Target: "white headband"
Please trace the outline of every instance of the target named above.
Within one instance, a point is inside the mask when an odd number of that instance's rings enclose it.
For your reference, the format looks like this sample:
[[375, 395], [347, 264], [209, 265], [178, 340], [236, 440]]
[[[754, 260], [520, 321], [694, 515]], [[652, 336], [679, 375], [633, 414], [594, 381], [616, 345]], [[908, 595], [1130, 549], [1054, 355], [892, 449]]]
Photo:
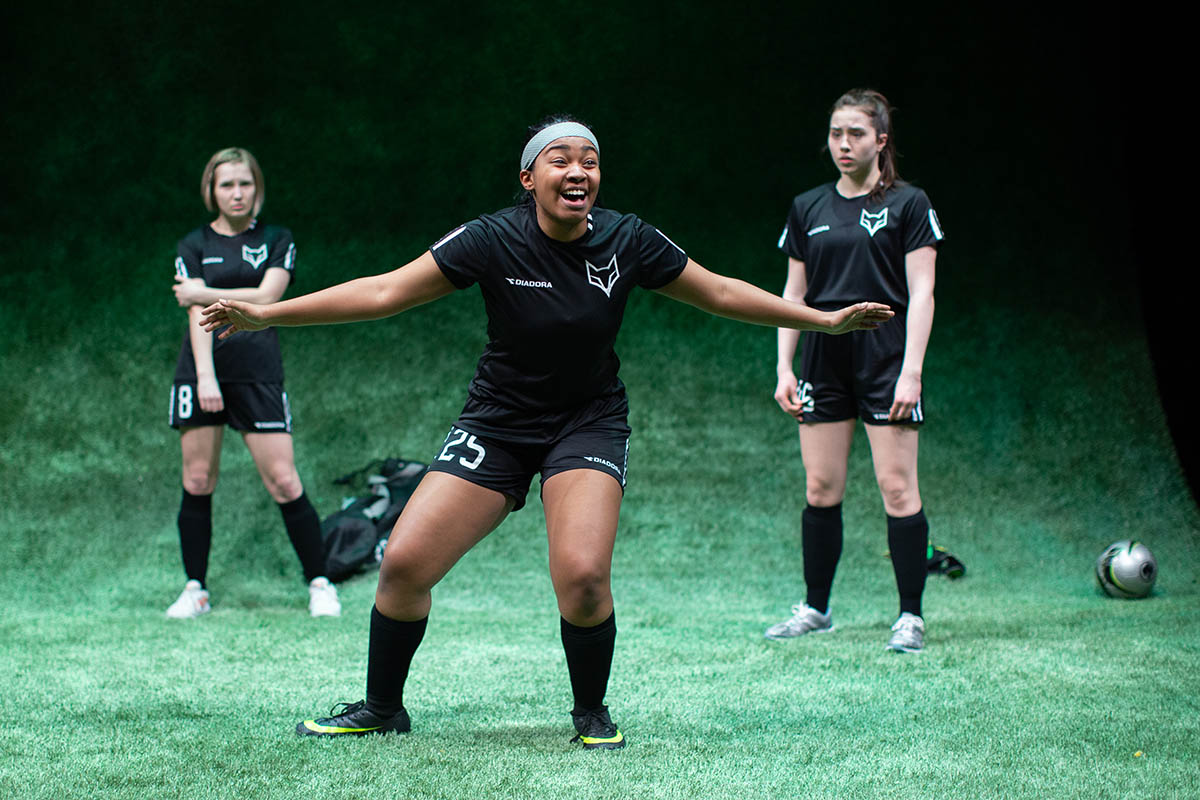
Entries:
[[525, 170], [530, 169], [535, 159], [551, 142], [564, 137], [575, 136], [585, 138], [599, 151], [599, 147], [595, 135], [585, 126], [576, 122], [560, 122], [548, 126], [537, 132], [524, 148], [522, 155], [520, 169]]

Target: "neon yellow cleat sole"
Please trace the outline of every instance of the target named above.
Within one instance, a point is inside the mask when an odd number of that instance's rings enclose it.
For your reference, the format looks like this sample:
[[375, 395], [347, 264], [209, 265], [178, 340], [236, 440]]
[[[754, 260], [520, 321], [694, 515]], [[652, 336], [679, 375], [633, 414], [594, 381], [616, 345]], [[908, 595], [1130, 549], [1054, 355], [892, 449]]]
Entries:
[[365, 700], [350, 704], [343, 703], [341, 713], [334, 714], [338, 707], [332, 708], [330, 717], [305, 720], [297, 725], [296, 734], [304, 736], [319, 736], [328, 737], [376, 735], [408, 732], [411, 728], [410, 718], [406, 710], [402, 708], [390, 717], [380, 717], [366, 708]]

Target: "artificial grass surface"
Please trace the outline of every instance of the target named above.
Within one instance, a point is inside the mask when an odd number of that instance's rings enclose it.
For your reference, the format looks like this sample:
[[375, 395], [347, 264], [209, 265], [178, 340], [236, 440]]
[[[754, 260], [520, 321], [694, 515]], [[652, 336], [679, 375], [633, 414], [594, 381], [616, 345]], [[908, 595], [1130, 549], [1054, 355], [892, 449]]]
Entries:
[[[618, 559], [619, 645], [609, 701], [631, 744], [618, 753], [584, 753], [569, 744], [568, 695], [547, 581], [520, 563], [542, 555], [535, 539], [521, 558], [484, 543], [438, 589], [435, 615], [407, 690], [415, 731], [404, 737], [319, 743], [292, 735], [294, 724], [362, 691], [367, 615], [373, 589], [368, 576], [343, 585], [344, 619], [309, 620], [297, 580], [248, 572], [238, 577], [268, 588], [214, 593], [214, 613], [193, 623], [169, 624], [161, 617], [163, 570], [145, 570], [143, 580], [120, 580], [121, 592], [97, 585], [65, 598], [47, 590], [25, 595], [33, 609], [5, 616], [3, 718], [16, 721], [3, 741], [2, 789], [11, 797], [576, 797], [800, 797], [1086, 797], [1186, 797], [1196, 792], [1195, 598], [1167, 593], [1137, 604], [1098, 597], [1083, 580], [1049, 596], [1017, 600], [978, 581], [933, 581], [927, 596], [930, 635], [927, 652], [912, 658], [884, 652], [891, 599], [886, 562], [848, 551], [879, 588], [865, 592], [852, 575], [842, 575], [836, 633], [778, 645], [760, 638], [786, 578], [757, 580], [767, 593], [748, 591], [725, 569], [699, 584], [691, 577], [641, 579], [630, 547]], [[534, 533], [510, 522], [510, 539]]]
[[[1090, 14], [1101, 35], [1071, 37], [1071, 11], [1030, 22], [1005, 6], [951, 5], [914, 14], [902, 6], [855, 16], [854, 59], [821, 13], [777, 3], [707, 14], [657, 3], [578, 8], [579, 20], [527, 3], [468, 13], [456, 5], [240, 7], [235, 15], [138, 2], [71, 7], [50, 2], [13, 9], [4, 186], [12, 187], [0, 217], [0, 797], [360, 798], [1197, 797], [1200, 523], [1171, 452], [1130, 287], [1140, 265], [1157, 314], [1179, 315], [1172, 261], [1148, 257], [1140, 192], [1122, 184], [1121, 100], [1146, 94], [1110, 44], [1128, 35], [1127, 14]], [[921, 485], [935, 536], [969, 565], [963, 582], [932, 581], [926, 597], [929, 648], [915, 659], [882, 652], [895, 604], [880, 507], [861, 437], [851, 463], [846, 549], [834, 591], [835, 634], [776, 646], [760, 637], [801, 595], [796, 535], [803, 486], [793, 426], [773, 406], [773, 334], [710, 319], [650, 295], [634, 295], [619, 346], [636, 428], [614, 571], [620, 634], [609, 702], [631, 745], [618, 753], [582, 753], [569, 744], [568, 696], [536, 498], [466, 558], [437, 590], [434, 618], [411, 679], [412, 736], [348, 742], [307, 742], [290, 733], [296, 721], [362, 695], [370, 576], [343, 585], [344, 618], [310, 621], [295, 559], [244, 449], [229, 436], [216, 506], [212, 615], [193, 624], [169, 625], [162, 612], [183, 584], [173, 520], [178, 501], [178, 442], [163, 421], [182, 317], [168, 295], [174, 241], [201, 218], [194, 189], [198, 158], [227, 143], [252, 147], [272, 183], [266, 219], [292, 225], [302, 253], [293, 294], [398, 264], [471, 215], [506, 204], [523, 126], [556, 109], [584, 113], [605, 141], [605, 202], [659, 225], [703, 265], [779, 290], [783, 259], [771, 248], [792, 195], [831, 176], [819, 144], [828, 101], [856, 81], [880, 86], [898, 105], [903, 174], [930, 190], [949, 235], [938, 265], [938, 310], [927, 366]], [[329, 480], [384, 454], [429, 460], [457, 412], [485, 334], [477, 295], [466, 292], [384, 323], [283, 333], [300, 471], [321, 514], [341, 499]], [[1153, 598], [1123, 603], [1099, 596], [1089, 573], [1095, 556], [1113, 539], [1145, 538], [1162, 566]], [[1045, 122], [1062, 118], [1064, 98], [1119, 121], [1048, 155]]]
[[[994, 311], [983, 326], [967, 312], [950, 271], [926, 368], [928, 425], [922, 435], [922, 488], [934, 539], [964, 560], [970, 572], [961, 582], [932, 577], [926, 594], [927, 649], [913, 658], [883, 651], [896, 606], [882, 513], [863, 434], [855, 442], [845, 507], [846, 547], [833, 591], [836, 633], [785, 643], [766, 642], [761, 632], [803, 597], [797, 530], [804, 491], [794, 427], [773, 405], [774, 333], [713, 318], [650, 294], [634, 295], [618, 347], [631, 397], [634, 436], [614, 568], [619, 637], [608, 702], [630, 745], [617, 753], [583, 752], [571, 744], [570, 706], [537, 492], [437, 587], [431, 624], [405, 692], [415, 728], [407, 737], [316, 743], [293, 735], [295, 723], [363, 695], [371, 575], [342, 584], [343, 618], [310, 620], [296, 559], [244, 446], [228, 435], [214, 509], [213, 614], [180, 624], [162, 616], [182, 585], [174, 518], [178, 501], [178, 444], [163, 420], [182, 316], [164, 302], [167, 281], [133, 276], [122, 297], [89, 304], [70, 287], [53, 289], [78, 310], [67, 327], [43, 317], [38, 303], [5, 306], [9, 336], [0, 368], [7, 395], [0, 418], [0, 720], [0, 795], [16, 797], [211, 798], [373, 797], [902, 798], [1190, 797], [1199, 794], [1200, 529], [1151, 390], [1152, 378], [1136, 322], [1092, 296], [1054, 312], [991, 286]], [[282, 332], [300, 473], [320, 514], [333, 511], [342, 495], [331, 479], [386, 454], [428, 461], [459, 409], [484, 336], [479, 295], [467, 291], [382, 323]], [[1147, 601], [1115, 601], [1100, 595], [1090, 574], [1095, 557], [1110, 541], [1145, 539], [1160, 561], [1159, 585]], [[313, 248], [311, 288], [341, 263], [370, 263], [367, 252]]]

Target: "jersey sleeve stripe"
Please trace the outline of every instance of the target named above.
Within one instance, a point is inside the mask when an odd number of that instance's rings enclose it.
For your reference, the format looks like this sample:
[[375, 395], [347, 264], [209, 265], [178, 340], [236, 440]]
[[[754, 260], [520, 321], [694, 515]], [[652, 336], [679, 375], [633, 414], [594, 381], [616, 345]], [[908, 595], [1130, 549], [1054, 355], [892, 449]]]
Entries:
[[931, 229], [936, 239], [940, 241], [944, 238], [943, 233], [938, 222], [937, 216], [931, 207], [928, 212], [928, 216]]
[[295, 245], [294, 242], [289, 244], [287, 252], [284, 259], [283, 267], [289, 271], [294, 271], [295, 251]]
[[175, 272], [177, 276], [183, 277], [187, 277], [189, 276], [187, 268], [181, 256], [177, 256], [175, 260]]
[[662, 231], [655, 228], [656, 232], [666, 240], [670, 244], [677, 250], [682, 254], [686, 255], [686, 252], [662, 232]]
[[465, 223], [447, 234], [430, 247], [430, 251], [434, 251], [442, 246], [462, 233], [466, 229]]

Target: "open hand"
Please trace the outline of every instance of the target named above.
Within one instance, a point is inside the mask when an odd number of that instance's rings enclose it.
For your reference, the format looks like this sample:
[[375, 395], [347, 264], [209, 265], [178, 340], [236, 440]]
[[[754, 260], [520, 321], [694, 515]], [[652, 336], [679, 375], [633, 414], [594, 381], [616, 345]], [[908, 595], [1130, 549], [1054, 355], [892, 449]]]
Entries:
[[218, 335], [218, 339], [224, 339], [239, 331], [250, 331], [261, 330], [269, 326], [263, 318], [262, 307], [257, 304], [222, 299], [203, 309], [200, 324], [205, 331], [211, 333], [224, 326], [228, 326]]
[[840, 334], [858, 330], [872, 330], [893, 317], [894, 313], [887, 305], [871, 302], [861, 302], [829, 313], [831, 318], [829, 333]]

